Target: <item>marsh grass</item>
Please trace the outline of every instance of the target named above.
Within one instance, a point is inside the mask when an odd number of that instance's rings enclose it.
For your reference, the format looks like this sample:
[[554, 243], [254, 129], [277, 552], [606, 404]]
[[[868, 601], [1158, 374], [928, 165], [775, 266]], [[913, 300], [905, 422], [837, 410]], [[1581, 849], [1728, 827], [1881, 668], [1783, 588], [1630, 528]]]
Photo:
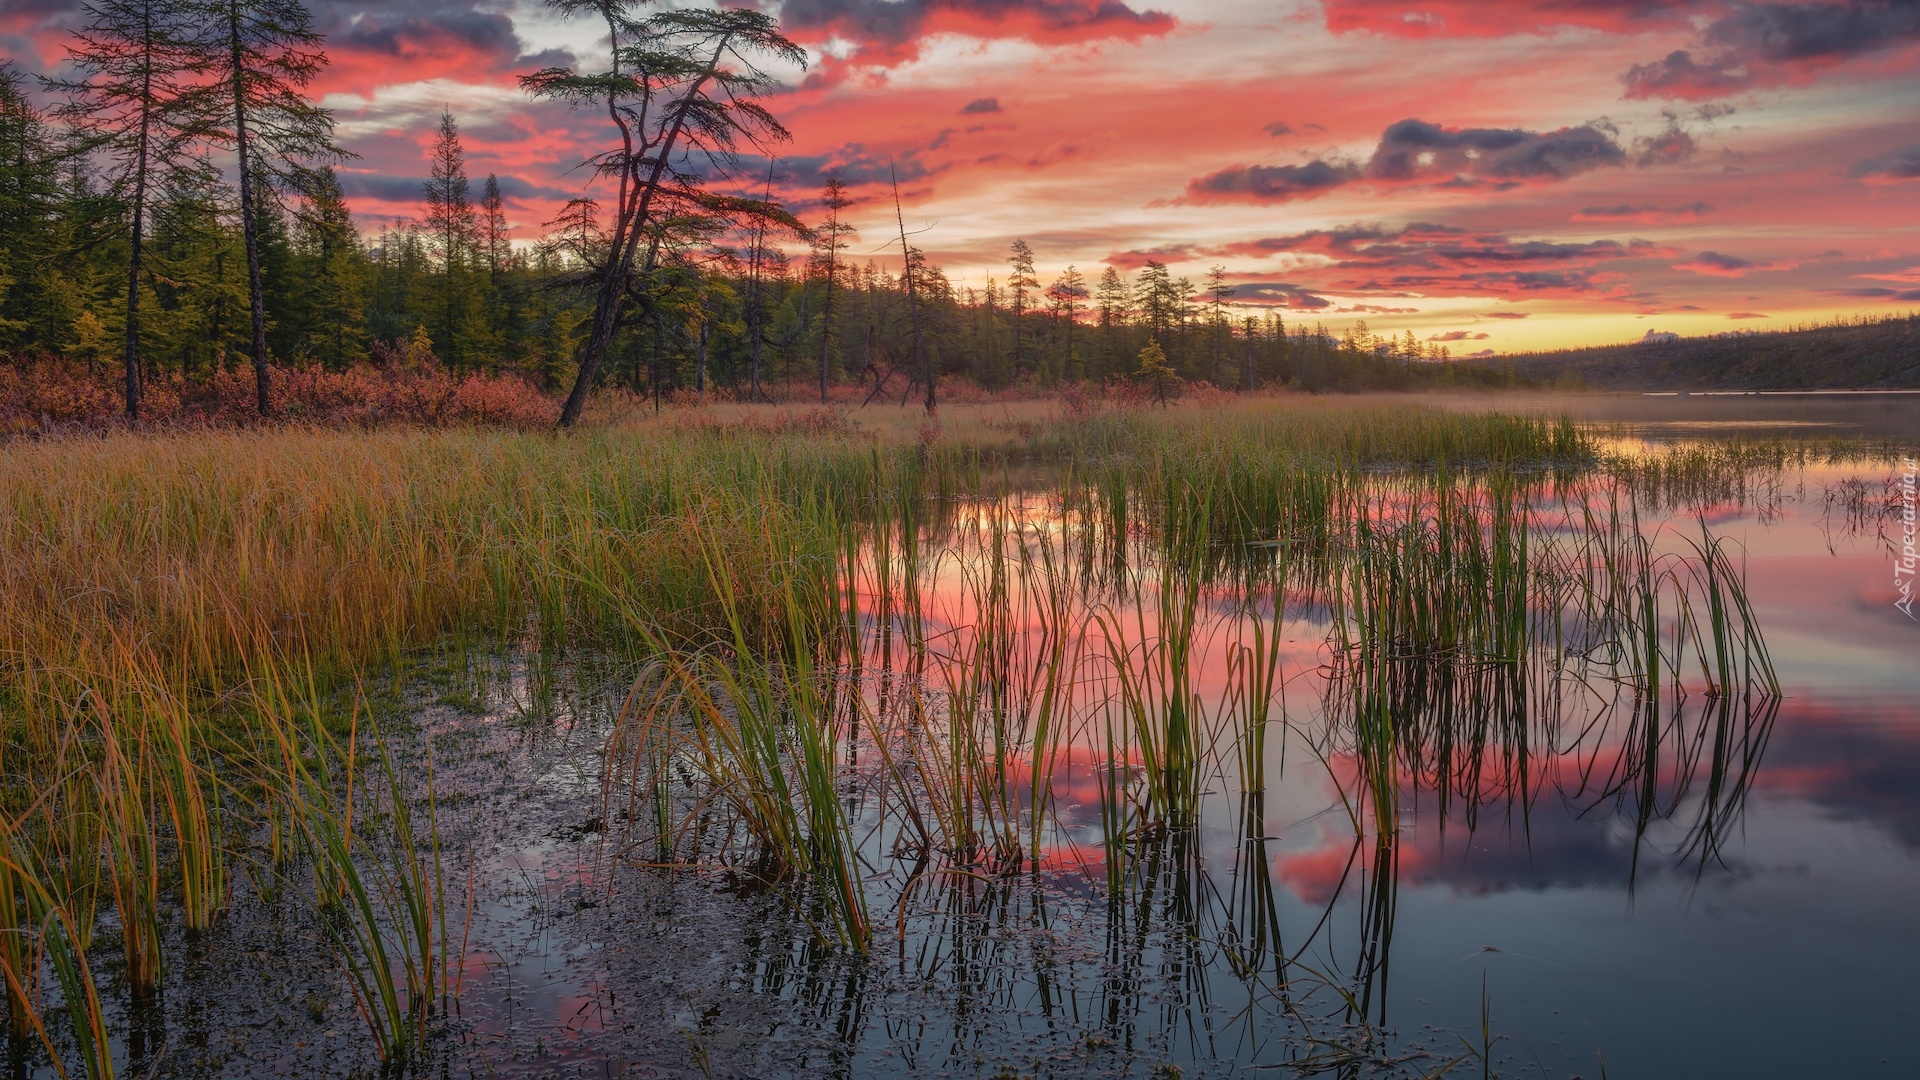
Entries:
[[[1108, 890], [1120, 960], [1150, 911], [1233, 942], [1234, 970], [1292, 980], [1268, 883], [1249, 878], [1219, 915], [1195, 837], [1210, 789], [1238, 795], [1244, 863], [1262, 862], [1269, 731], [1286, 717], [1278, 642], [1303, 619], [1328, 633], [1332, 676], [1317, 747], [1360, 764], [1366, 790], [1352, 800], [1356, 858], [1370, 868], [1369, 957], [1350, 978], [1325, 974], [1365, 1018], [1389, 953], [1399, 797], [1408, 784], [1436, 784], [1477, 807], [1485, 775], [1510, 777], [1524, 806], [1541, 728], [1573, 695], [1615, 688], [1634, 760], [1591, 761], [1592, 790], [1647, 822], [1699, 805], [1698, 849], [1713, 852], [1750, 786], [1776, 685], [1735, 553], [1708, 532], [1661, 551], [1638, 524], [1638, 484], [1703, 499], [1766, 453], [1694, 454], [1650, 468], [1612, 457], [1569, 422], [1304, 402], [972, 420], [888, 434], [845, 423], [766, 427], [716, 413], [566, 437], [475, 431], [243, 431], [18, 442], [0, 450], [0, 703], [7, 855], [0, 883], [0, 949], [14, 1034], [71, 1043], [93, 1076], [113, 1068], [87, 954], [103, 892], [119, 913], [130, 991], [149, 996], [166, 980], [160, 930], [172, 912], [194, 934], [216, 926], [238, 864], [266, 889], [303, 863], [363, 1018], [388, 1062], [419, 1061], [448, 995], [448, 910], [431, 757], [422, 790], [400, 758], [407, 732], [382, 732], [352, 706], [372, 672], [439, 641], [469, 651], [603, 649], [637, 673], [605, 748], [606, 821], [627, 821], [620, 858], [656, 865], [711, 866], [779, 890], [830, 948], [865, 950], [884, 904], [900, 937], [919, 902], [1076, 868]], [[1203, 701], [1195, 670], [1223, 648], [1230, 677], [1217, 702]], [[1713, 725], [1711, 738], [1688, 742], [1671, 720], [1687, 707]], [[1073, 821], [1060, 791], [1089, 792], [1091, 823]], [[40, 1026], [56, 986], [70, 1034]], [[1010, 495], [1036, 483], [1051, 493], [1043, 505]], [[476, 668], [473, 701], [492, 694]]]

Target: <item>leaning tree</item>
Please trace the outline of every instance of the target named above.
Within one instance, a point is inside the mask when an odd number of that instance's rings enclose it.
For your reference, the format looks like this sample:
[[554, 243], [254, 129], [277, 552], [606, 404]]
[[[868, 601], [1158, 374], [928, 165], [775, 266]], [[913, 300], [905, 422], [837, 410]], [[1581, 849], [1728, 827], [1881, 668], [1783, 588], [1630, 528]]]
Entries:
[[668, 10], [640, 18], [636, 0], [548, 0], [549, 7], [566, 16], [591, 15], [605, 24], [611, 49], [608, 68], [592, 73], [552, 67], [521, 78], [522, 86], [536, 98], [565, 101], [578, 108], [605, 109], [614, 145], [584, 162], [600, 179], [613, 181], [613, 198], [600, 204], [607, 217], [604, 242], [595, 266], [595, 305], [575, 382], [561, 413], [560, 426], [572, 426], [578, 419], [631, 300], [634, 284], [650, 277], [673, 221], [703, 220], [717, 214], [738, 218], [768, 215], [791, 224], [792, 219], [766, 201], [713, 192], [712, 183], [729, 179], [742, 149], [763, 150], [790, 135], [759, 101], [778, 85], [760, 65], [769, 61], [805, 67], [805, 51], [779, 34], [772, 17], [748, 9]]

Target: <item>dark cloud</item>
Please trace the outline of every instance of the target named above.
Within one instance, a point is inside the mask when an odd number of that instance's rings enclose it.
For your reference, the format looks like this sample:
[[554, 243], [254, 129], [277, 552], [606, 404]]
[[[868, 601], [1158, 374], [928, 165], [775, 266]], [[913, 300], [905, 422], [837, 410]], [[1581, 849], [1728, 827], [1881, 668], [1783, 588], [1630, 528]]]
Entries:
[[1332, 301], [1301, 285], [1282, 282], [1246, 282], [1235, 285], [1235, 299], [1239, 302], [1283, 307], [1292, 310], [1317, 311], [1333, 307]]
[[1845, 290], [1834, 290], [1833, 295], [1857, 298], [1907, 302], [1920, 302], [1920, 289], [1910, 289], [1904, 290], [1885, 287], [1872, 286]]
[[485, 56], [514, 60], [521, 54], [521, 44], [510, 16], [497, 12], [481, 12], [467, 5], [400, 4], [387, 11], [356, 5], [350, 9], [335, 5], [321, 18], [321, 27], [332, 47], [374, 53], [401, 59], [450, 43]]
[[364, 199], [393, 203], [419, 202], [423, 200], [424, 179], [366, 173], [340, 172], [339, 179], [342, 191], [349, 200]]
[[[512, 16], [488, 0], [312, 0], [307, 5], [313, 16], [313, 28], [323, 36], [333, 72], [323, 78], [347, 76], [353, 89], [365, 91], [369, 73], [382, 84], [452, 76], [468, 81], [546, 66], [565, 66], [575, 59], [567, 50], [555, 49], [527, 56]], [[0, 0], [0, 53], [8, 52], [6, 36], [46, 28], [77, 27], [86, 20], [79, 0]]]
[[1809, 72], [1870, 54], [1920, 41], [1920, 5], [1910, 0], [1811, 0], [1797, 3], [1736, 3], [1699, 32], [1700, 58], [1690, 50], [1673, 51], [1665, 58], [1631, 68], [1625, 77], [1629, 97], [1711, 98], [1806, 77]]
[[1261, 130], [1268, 135], [1274, 137], [1280, 137], [1293, 133], [1294, 129], [1290, 124], [1283, 120], [1276, 120], [1264, 126]]
[[1450, 331], [1429, 336], [1427, 340], [1439, 342], [1455, 342], [1469, 340], [1482, 340], [1489, 339], [1491, 335], [1484, 332]]
[[1286, 253], [1319, 255], [1330, 261], [1324, 288], [1335, 293], [1411, 295], [1610, 296], [1616, 293], [1615, 275], [1604, 271], [1603, 264], [1624, 259], [1672, 255], [1671, 251], [1641, 240], [1564, 243], [1540, 240], [1516, 240], [1505, 236], [1428, 223], [1414, 223], [1396, 231], [1373, 225], [1356, 225], [1243, 242], [1221, 250], [1225, 255], [1260, 256]]
[[[342, 170], [337, 173], [343, 192], [349, 200], [362, 199], [391, 203], [418, 203], [424, 200], [425, 177], [410, 177]], [[537, 185], [515, 175], [497, 175], [496, 180], [504, 196], [510, 199], [564, 200], [578, 193], [565, 190]], [[472, 177], [473, 191], [476, 196], [487, 174], [479, 173]]]
[[1684, 0], [1442, 0], [1322, 0], [1327, 27], [1336, 32], [1360, 31], [1404, 37], [1502, 37], [1520, 33], [1546, 34], [1567, 27], [1580, 27], [1616, 33], [1634, 33], [1684, 22], [1694, 4]]
[[1655, 166], [1680, 164], [1694, 157], [1697, 146], [1691, 134], [1683, 128], [1678, 114], [1668, 110], [1663, 113], [1667, 123], [1664, 131], [1656, 135], [1635, 140], [1636, 166], [1643, 169]]
[[1317, 159], [1301, 165], [1232, 167], [1188, 182], [1185, 202], [1240, 201], [1271, 203], [1314, 197], [1353, 183], [1502, 189], [1525, 183], [1555, 182], [1598, 168], [1624, 164], [1627, 153], [1608, 130], [1594, 124], [1537, 133], [1521, 129], [1449, 128], [1418, 119], [1406, 119], [1386, 128], [1367, 164]]
[[1718, 63], [1698, 64], [1689, 50], [1675, 50], [1663, 58], [1631, 67], [1625, 76], [1628, 97], [1699, 97], [1716, 96], [1738, 92], [1748, 85], [1745, 71], [1736, 65], [1730, 70]]
[[1734, 273], [1751, 268], [1753, 264], [1748, 260], [1736, 256], [1726, 255], [1712, 251], [1703, 251], [1685, 266], [1710, 268], [1723, 273]]
[[1667, 221], [1695, 220], [1712, 212], [1713, 207], [1704, 201], [1679, 206], [1663, 207], [1653, 204], [1621, 204], [1610, 206], [1592, 206], [1581, 209], [1572, 216], [1573, 221], [1586, 221], [1632, 222], [1652, 224]]
[[1230, 168], [1190, 182], [1187, 190], [1188, 198], [1197, 201], [1236, 199], [1258, 202], [1280, 202], [1318, 195], [1349, 183], [1362, 175], [1360, 168], [1350, 163], [1332, 164], [1319, 159], [1304, 165], [1257, 166]]
[[972, 100], [960, 110], [960, 115], [972, 115], [998, 113], [1002, 112], [1002, 108], [997, 98], [993, 97], [986, 97]]
[[1920, 179], [1920, 143], [1879, 157], [1860, 162], [1849, 172], [1853, 177], [1881, 183]]
[[1791, 699], [1783, 705], [1760, 780], [1761, 787], [1802, 797], [1838, 819], [1873, 824], [1907, 849], [1920, 849], [1920, 799], [1916, 799], [1915, 777], [1920, 773], [1920, 712], [1904, 706], [1852, 706]]
[[1750, 312], [1741, 311], [1743, 312], [1736, 312], [1728, 313], [1727, 318], [1734, 320], [1761, 319], [1772, 317], [1764, 313]]
[[1151, 262], [1166, 264], [1183, 262], [1196, 257], [1196, 251], [1191, 245], [1179, 244], [1169, 244], [1147, 249], [1136, 249], [1112, 253], [1103, 261], [1116, 269], [1124, 271], [1136, 270]]
[[1625, 160], [1625, 152], [1610, 134], [1590, 124], [1537, 134], [1520, 129], [1444, 128], [1415, 118], [1396, 123], [1385, 130], [1368, 168], [1368, 175], [1379, 179], [1400, 180], [1469, 175], [1500, 180], [1562, 179], [1603, 166], [1617, 166]]
[[1495, 311], [1483, 313], [1483, 317], [1496, 319], [1513, 320], [1524, 319], [1528, 317], [1530, 313], [1522, 312]]
[[1675, 264], [1675, 268], [1710, 276], [1740, 277], [1750, 272], [1793, 269], [1798, 264], [1791, 262], [1773, 262], [1759, 263], [1742, 257], [1710, 251], [1703, 251], [1687, 262]]
[[931, 167], [919, 159], [920, 149], [912, 149], [896, 156], [870, 150], [861, 143], [848, 143], [826, 154], [782, 156], [779, 160], [775, 174], [776, 182], [789, 190], [814, 191], [824, 186], [831, 176], [852, 187], [874, 184], [887, 184], [896, 179], [903, 183], [925, 179], [943, 170], [946, 166]]
[[1135, 40], [1169, 33], [1177, 24], [1171, 15], [1155, 10], [1137, 10], [1121, 0], [785, 0], [780, 9], [782, 30], [799, 42], [817, 44], [836, 39], [854, 44], [855, 52], [846, 64], [887, 66], [916, 57], [924, 38], [949, 32], [984, 39], [1021, 39], [1043, 44], [1066, 44], [1109, 39]]

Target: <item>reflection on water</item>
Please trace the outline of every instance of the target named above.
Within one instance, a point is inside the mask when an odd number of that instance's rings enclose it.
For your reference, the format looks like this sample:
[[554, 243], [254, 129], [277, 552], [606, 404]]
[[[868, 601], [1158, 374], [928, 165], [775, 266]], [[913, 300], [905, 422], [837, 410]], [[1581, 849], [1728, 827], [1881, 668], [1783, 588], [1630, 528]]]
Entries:
[[[1047, 497], [964, 507], [904, 550], [897, 538], [865, 553], [849, 614], [858, 649], [842, 684], [840, 801], [852, 828], [874, 945], [868, 958], [822, 944], [818, 903], [788, 904], [740, 865], [717, 883], [662, 869], [644, 828], [544, 865], [546, 896], [565, 893], [556, 876], [595, 874], [592, 905], [543, 955], [600, 950], [560, 991], [472, 1027], [567, 1041], [566, 1060], [676, 1062], [691, 1070], [898, 1075], [1140, 1075], [1167, 1064], [1197, 1076], [1268, 1066], [1356, 1075], [1418, 1075], [1445, 1066], [1570, 1075], [1806, 1075], [1836, 1063], [1871, 1073], [1920, 1027], [1907, 994], [1919, 920], [1894, 897], [1918, 883], [1920, 715], [1906, 697], [1913, 637], [1887, 602], [1889, 565], [1873, 513], [1834, 513], [1835, 493], [1880, 482], [1873, 473], [1833, 468], [1765, 486], [1766, 498], [1677, 507], [1639, 522], [1644, 572], [1662, 580], [1648, 650], [1635, 659], [1606, 597], [1567, 594], [1537, 565], [1523, 596], [1473, 612], [1390, 611], [1392, 589], [1460, 590], [1465, 584], [1289, 572], [1286, 558], [1180, 560], [1180, 553]], [[1702, 546], [1720, 538], [1770, 648], [1712, 628]], [[1552, 543], [1570, 560], [1604, 557], [1555, 491], [1539, 490], [1527, 515], [1534, 559]], [[1810, 1025], [1847, 1034], [1845, 1048], [1783, 1049], [1769, 1033]], [[1435, 507], [1386, 498], [1376, 506], [1381, 533], [1438, 517]], [[616, 1036], [606, 1017], [636, 1015], [679, 1032], [681, 1045]], [[613, 935], [641, 923], [647, 971], [608, 959]], [[665, 979], [684, 989], [670, 1004], [618, 1001]], [[468, 1007], [477, 1017], [502, 989], [496, 973]], [[700, 828], [731, 827], [713, 801]], [[750, 915], [729, 926], [712, 905]]]
[[[1920, 711], [1911, 661], [1920, 632], [1893, 608], [1882, 470], [1823, 465], [1656, 504], [1549, 482], [1513, 494], [1463, 482], [1450, 506], [1429, 487], [1380, 480], [1336, 535], [1283, 530], [1254, 545], [1139, 525], [1145, 508], [1039, 494], [938, 508], [874, 534], [845, 568], [839, 669], [818, 676], [823, 716], [868, 953], [836, 944], [834, 900], [764, 860], [734, 791], [702, 774], [694, 746], [622, 727], [636, 697], [614, 666], [533, 655], [474, 667], [478, 709], [429, 708], [453, 861], [462, 951], [458, 1008], [440, 1036], [436, 1068], [464, 1075], [1044, 1075], [1235, 1075], [1254, 1067], [1355, 1076], [1461, 1073], [1646, 1076], [1895, 1075], [1920, 1027], [1913, 972], [1920, 969]], [[303, 904], [243, 901], [216, 934], [276, 1002], [234, 1043], [233, 962], [190, 961], [149, 1041], [196, 1039], [194, 1054], [163, 1058], [179, 1075], [348, 1072], [372, 1058]], [[686, 703], [656, 671], [637, 686], [663, 702]]]

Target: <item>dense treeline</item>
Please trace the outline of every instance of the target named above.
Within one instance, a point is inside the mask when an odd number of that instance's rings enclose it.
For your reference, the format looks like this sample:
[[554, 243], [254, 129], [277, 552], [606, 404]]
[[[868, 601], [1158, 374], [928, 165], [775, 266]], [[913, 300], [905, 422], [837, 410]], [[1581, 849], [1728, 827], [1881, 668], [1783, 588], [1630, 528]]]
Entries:
[[513, 373], [553, 392], [572, 386], [565, 421], [588, 390], [612, 384], [640, 392], [723, 389], [743, 397], [798, 396], [856, 383], [872, 396], [923, 394], [954, 376], [989, 387], [1146, 377], [1162, 395], [1196, 380], [1234, 389], [1281, 383], [1312, 389], [1378, 389], [1462, 377], [1441, 352], [1412, 338], [1379, 340], [1361, 324], [1339, 335], [1234, 305], [1223, 267], [1198, 287], [1151, 261], [1130, 279], [1109, 267], [1093, 281], [1074, 267], [1043, 283], [1026, 242], [1013, 242], [1005, 273], [980, 288], [958, 288], [903, 235], [890, 266], [848, 257], [850, 239], [895, 234], [899, 209], [880, 198], [857, 203], [836, 180], [823, 195], [820, 220], [803, 223], [770, 199], [719, 193], [753, 186], [744, 162], [773, 160], [786, 131], [753, 99], [773, 85], [754, 63], [764, 55], [804, 64], [804, 55], [755, 12], [672, 12], [640, 18], [624, 0], [601, 2], [623, 49], [610, 72], [543, 71], [522, 81], [531, 94], [612, 110], [638, 140], [588, 158], [604, 200], [574, 199], [551, 222], [510, 221], [497, 177], [470, 177], [456, 117], [442, 115], [417, 218], [371, 231], [357, 227], [333, 166], [351, 156], [332, 143], [331, 120], [303, 91], [326, 60], [304, 9], [290, 0], [100, 0], [72, 49], [74, 76], [34, 88], [13, 68], [0, 64], [0, 354], [124, 368], [127, 413], [134, 416], [142, 379], [201, 380], [251, 364], [258, 381], [257, 408], [267, 411], [272, 367], [441, 369], [456, 377]]
[[1529, 381], [1606, 389], [1727, 389], [1752, 390], [1920, 388], [1920, 313], [1844, 317], [1767, 332], [1740, 332], [1512, 356], [1498, 365]]

